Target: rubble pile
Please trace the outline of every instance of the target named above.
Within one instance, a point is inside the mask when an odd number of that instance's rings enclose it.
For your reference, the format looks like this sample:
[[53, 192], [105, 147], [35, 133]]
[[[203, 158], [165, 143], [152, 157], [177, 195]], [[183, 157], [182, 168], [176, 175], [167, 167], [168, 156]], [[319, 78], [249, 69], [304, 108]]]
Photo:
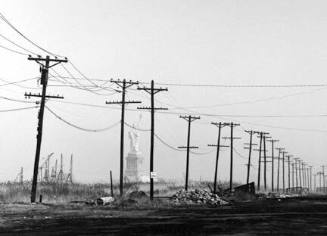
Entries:
[[191, 191], [180, 190], [175, 194], [172, 197], [173, 202], [177, 204], [194, 204], [215, 206], [219, 206], [228, 204], [229, 203], [223, 200], [216, 194], [214, 194], [205, 190], [200, 190], [196, 189]]

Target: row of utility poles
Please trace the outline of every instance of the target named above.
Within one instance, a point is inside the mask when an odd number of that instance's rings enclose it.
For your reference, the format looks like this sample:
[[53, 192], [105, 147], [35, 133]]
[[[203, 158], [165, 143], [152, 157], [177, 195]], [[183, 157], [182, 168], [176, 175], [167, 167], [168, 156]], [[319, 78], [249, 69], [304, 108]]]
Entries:
[[[247, 169], [246, 183], [248, 184], [250, 180], [251, 160], [252, 151], [255, 150], [259, 151], [258, 170], [258, 177], [257, 186], [259, 191], [261, 186], [261, 167], [263, 162], [264, 190], [267, 190], [267, 163], [271, 161], [272, 169], [271, 186], [274, 191], [274, 160], [277, 160], [277, 191], [280, 191], [280, 161], [282, 161], [282, 175], [283, 191], [285, 191], [285, 162], [287, 157], [288, 163], [288, 188], [291, 188], [291, 180], [290, 176], [292, 172], [292, 186], [298, 186], [302, 187], [302, 181], [304, 186], [312, 188], [312, 171], [310, 166], [310, 175], [307, 175], [307, 169], [305, 169], [306, 164], [299, 159], [294, 158], [291, 164], [291, 155], [286, 156], [286, 151], [282, 148], [277, 148], [278, 152], [278, 157], [274, 157], [275, 143], [279, 141], [270, 138], [267, 132], [248, 130], [246, 131], [250, 136], [250, 141], [245, 148], [249, 150]], [[63, 59], [44, 57], [46, 58], [29, 56], [28, 60], [35, 61], [40, 65], [41, 76], [42, 94], [25, 93], [26, 98], [34, 97], [41, 98], [38, 116], [37, 141], [31, 195], [31, 202], [35, 202], [37, 185], [42, 136], [44, 111], [46, 99], [63, 99], [63, 97], [58, 95], [47, 95], [47, 89], [49, 69], [54, 66], [60, 63], [64, 63], [68, 62], [67, 58]], [[112, 80], [110, 81], [120, 87], [122, 96], [121, 101], [107, 101], [106, 104], [121, 104], [121, 123], [120, 146], [120, 195], [122, 196], [124, 192], [123, 182], [124, 158], [124, 136], [125, 114], [125, 105], [130, 104], [138, 104], [142, 101], [126, 100], [126, 93], [127, 89], [135, 85], [139, 85], [140, 82], [123, 79], [125, 80]], [[167, 110], [167, 108], [155, 107], [154, 101], [154, 97], [157, 93], [169, 90], [166, 88], [155, 88], [153, 79], [149, 87], [137, 87], [138, 90], [142, 90], [146, 92], [150, 95], [151, 103], [149, 107], [138, 107], [138, 109], [149, 110], [151, 114], [150, 154], [150, 198], [153, 199], [154, 187], [154, 179], [156, 176], [154, 169], [154, 139], [155, 119], [154, 115], [156, 110]], [[221, 145], [221, 131], [223, 127], [230, 127], [230, 137], [223, 137], [230, 140], [230, 171], [229, 190], [232, 191], [233, 177], [233, 164], [234, 140], [239, 138], [234, 137], [234, 130], [239, 124], [231, 122], [230, 123], [212, 122], [211, 124], [218, 127], [218, 133], [217, 144], [211, 144], [207, 145], [217, 147], [214, 177], [214, 193], [217, 189], [217, 185], [218, 165], [220, 148], [229, 146]], [[179, 117], [188, 121], [187, 145], [178, 148], [186, 149], [186, 167], [185, 190], [188, 190], [189, 166], [189, 159], [190, 149], [199, 148], [190, 145], [191, 123], [201, 117], [188, 115]], [[253, 143], [253, 135], [258, 135], [260, 140], [259, 149], [253, 149], [256, 144]], [[271, 157], [267, 156], [266, 141], [272, 142]], [[322, 176], [325, 188], [324, 168], [318, 175]]]
[[[218, 133], [217, 144], [208, 144], [208, 146], [217, 148], [216, 155], [215, 167], [214, 178], [214, 183], [213, 190], [215, 194], [217, 190], [217, 184], [218, 166], [220, 149], [223, 147], [230, 147], [230, 171], [229, 190], [231, 193], [233, 186], [232, 187], [233, 181], [233, 153], [234, 149], [233, 145], [235, 139], [238, 139], [238, 137], [234, 137], [234, 127], [239, 126], [239, 124], [231, 122], [230, 123], [224, 122], [225, 123], [219, 122], [220, 123], [214, 122], [210, 123], [215, 126], [218, 127]], [[185, 184], [185, 188], [186, 192], [188, 190], [189, 168], [189, 161], [190, 149], [199, 148], [196, 146], [191, 146], [190, 143], [191, 123], [196, 120], [200, 119], [200, 117], [198, 116], [194, 116], [188, 115], [190, 116], [180, 116], [180, 117], [188, 122], [187, 145], [178, 147], [179, 148], [186, 149], [186, 171]], [[224, 137], [225, 139], [229, 139], [230, 141], [230, 146], [222, 145], [221, 142], [221, 131], [223, 127], [230, 127], [230, 137]]]
[[[312, 182], [312, 167], [305, 163], [299, 158], [293, 158], [292, 160], [293, 155], [288, 155], [284, 148], [275, 148], [275, 144], [280, 140], [269, 138], [269, 133], [260, 131], [246, 130], [246, 131], [250, 136], [250, 142], [244, 145], [248, 145], [244, 148], [249, 150], [249, 154], [247, 168], [247, 172], [246, 183], [249, 184], [250, 179], [251, 161], [252, 151], [254, 150], [259, 152], [258, 163], [258, 168], [257, 189], [260, 190], [261, 186], [261, 180], [262, 176], [261, 169], [263, 163], [263, 180], [264, 190], [267, 191], [267, 167], [268, 163], [271, 163], [271, 190], [275, 192], [275, 160], [277, 160], [277, 184], [276, 189], [278, 192], [282, 189], [285, 193], [286, 188], [305, 187], [311, 190], [313, 189]], [[253, 143], [253, 136], [257, 133], [259, 140], [259, 149], [255, 149], [252, 147], [258, 144]], [[268, 151], [266, 147], [266, 142], [271, 142], [271, 156], [267, 156]], [[275, 156], [274, 150], [278, 150], [278, 156]], [[282, 183], [282, 187], [280, 187], [280, 183]], [[286, 183], [286, 177], [287, 179], [287, 186]], [[285, 176], [287, 171], [287, 177]]]

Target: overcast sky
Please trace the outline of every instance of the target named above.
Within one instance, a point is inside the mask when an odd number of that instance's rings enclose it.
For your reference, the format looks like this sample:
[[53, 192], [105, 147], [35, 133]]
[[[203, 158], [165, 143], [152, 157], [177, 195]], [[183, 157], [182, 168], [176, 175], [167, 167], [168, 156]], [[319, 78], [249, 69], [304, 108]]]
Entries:
[[[0, 12], [25, 35], [42, 47], [57, 54], [65, 56], [89, 78], [105, 80], [123, 78], [149, 83], [152, 79], [157, 83], [237, 85], [256, 85], [325, 84], [327, 56], [327, 1], [276, 0], [272, 1], [198, 0], [133, 1], [85, 0], [55, 1], [29, 0], [1, 0]], [[326, 118], [326, 87], [257, 88], [164, 86], [169, 91], [156, 94], [156, 105], [167, 107], [172, 114], [156, 114], [156, 134], [170, 145], [176, 147], [186, 144], [187, 124], [178, 114], [201, 113], [201, 119], [192, 123], [191, 144], [199, 146], [197, 152], [206, 153], [215, 150], [206, 144], [216, 143], [217, 129], [209, 122], [230, 121], [239, 122], [242, 126], [235, 128], [235, 135], [243, 138], [235, 141], [235, 148], [244, 158], [235, 154], [235, 180], [245, 182], [247, 151], [243, 149], [243, 143], [248, 142], [248, 136], [243, 129], [252, 129], [269, 132], [272, 137], [280, 140], [278, 146], [283, 147], [292, 154], [319, 168], [326, 160], [327, 123]], [[74, 153], [74, 179], [83, 182], [109, 181], [109, 170], [113, 170], [114, 178], [118, 180], [120, 125], [105, 132], [85, 132], [69, 126], [46, 111], [41, 156], [54, 152], [52, 163], [63, 153], [65, 161], [65, 170], [68, 170], [69, 156]], [[32, 177], [36, 142], [37, 108], [14, 112], [2, 112], [0, 127], [2, 135], [0, 141], [0, 180], [14, 180], [20, 168], [24, 166], [26, 180]], [[47, 106], [62, 118], [83, 128], [98, 129], [110, 126], [120, 120], [120, 110], [118, 105], [105, 105], [105, 101], [119, 100], [121, 96], [110, 88], [99, 91], [100, 95], [72, 87], [49, 86], [48, 93], [64, 95], [64, 102], [87, 103], [105, 107], [91, 107], [48, 100]], [[39, 76], [39, 66], [34, 62], [28, 61], [27, 57], [0, 48], [0, 78], [9, 81], [16, 81]], [[160, 177], [172, 179], [182, 179], [185, 172], [185, 152], [173, 151], [156, 139], [155, 148], [155, 169]], [[190, 179], [213, 179], [215, 152], [204, 155], [190, 155]], [[41, 92], [36, 79], [20, 84], [37, 89], [22, 88], [14, 85], [0, 86], [0, 96], [24, 100], [24, 92]], [[0, 33], [22, 46], [43, 56], [47, 54], [28, 42], [0, 20]], [[141, 114], [140, 129], [150, 129], [149, 112], [127, 111], [125, 120], [130, 124], [137, 123]], [[149, 171], [149, 132], [140, 132], [140, 147], [144, 158], [143, 171]], [[219, 165], [219, 178], [226, 181], [229, 177], [229, 152], [227, 148], [222, 154]], [[127, 95], [128, 99], [141, 100], [146, 107], [150, 104], [149, 96], [143, 91], [137, 91], [135, 86]], [[34, 106], [27, 104], [1, 99], [0, 110]], [[54, 68], [61, 75], [83, 78], [71, 65], [66, 64], [71, 76], [59, 65]], [[0, 45], [23, 51], [1, 38]], [[61, 85], [54, 78], [50, 78], [49, 85]], [[258, 153], [253, 153], [254, 165], [258, 163]], [[223, 128], [224, 136], [228, 136], [231, 131], [227, 128]], [[129, 148], [129, 142], [126, 134], [125, 154]], [[93, 85], [84, 79], [79, 81], [84, 85]], [[128, 108], [135, 109], [137, 105], [129, 105]], [[100, 85], [106, 81], [94, 81]], [[251, 173], [256, 173], [255, 165]], [[108, 82], [103, 86], [112, 86]], [[76, 81], [70, 80], [76, 86]]]

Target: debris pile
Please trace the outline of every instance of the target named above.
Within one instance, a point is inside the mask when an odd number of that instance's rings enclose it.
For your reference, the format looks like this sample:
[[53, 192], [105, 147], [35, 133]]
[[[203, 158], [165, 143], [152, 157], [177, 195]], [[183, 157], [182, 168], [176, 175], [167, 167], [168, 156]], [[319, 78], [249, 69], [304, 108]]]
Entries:
[[218, 206], [225, 205], [229, 203], [225, 201], [220, 198], [217, 194], [211, 193], [205, 190], [201, 190], [195, 189], [196, 190], [189, 191], [181, 190], [176, 193], [172, 197], [173, 202], [177, 204], [197, 204], [201, 205]]
[[115, 199], [112, 197], [101, 197], [96, 200], [96, 205], [109, 205], [114, 202]]

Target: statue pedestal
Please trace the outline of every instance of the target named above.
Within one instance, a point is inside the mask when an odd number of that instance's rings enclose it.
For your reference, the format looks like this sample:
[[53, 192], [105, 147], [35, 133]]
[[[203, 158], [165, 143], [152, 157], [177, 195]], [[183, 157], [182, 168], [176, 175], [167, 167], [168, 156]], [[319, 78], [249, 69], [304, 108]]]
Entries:
[[139, 171], [143, 161], [143, 159], [140, 152], [129, 152], [126, 158], [126, 164], [125, 175], [128, 179], [130, 181], [139, 181]]

